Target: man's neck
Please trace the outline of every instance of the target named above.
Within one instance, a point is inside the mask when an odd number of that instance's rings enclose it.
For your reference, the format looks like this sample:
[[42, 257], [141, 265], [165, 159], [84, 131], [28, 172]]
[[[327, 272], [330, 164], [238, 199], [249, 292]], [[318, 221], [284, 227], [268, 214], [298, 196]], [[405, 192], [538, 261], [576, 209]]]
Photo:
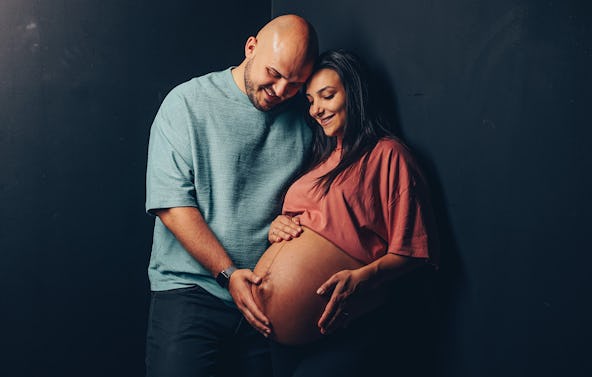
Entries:
[[238, 87], [242, 92], [246, 94], [246, 91], [244, 79], [244, 67], [245, 63], [243, 62], [238, 66], [230, 70], [234, 81]]

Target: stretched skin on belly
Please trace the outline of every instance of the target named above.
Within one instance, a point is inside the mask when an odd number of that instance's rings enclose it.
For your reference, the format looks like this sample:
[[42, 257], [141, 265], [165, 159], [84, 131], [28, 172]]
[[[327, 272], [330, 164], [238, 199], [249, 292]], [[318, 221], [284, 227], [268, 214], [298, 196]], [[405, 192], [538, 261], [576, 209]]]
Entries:
[[257, 304], [271, 321], [272, 327], [272, 339], [284, 344], [302, 344], [316, 340], [322, 336], [317, 325], [319, 319], [329, 299], [316, 294], [316, 290], [333, 274], [344, 269], [358, 269], [362, 264], [345, 253], [329, 241], [308, 228], [304, 228], [303, 233], [297, 238], [279, 243], [272, 244], [262, 256], [255, 268], [254, 272], [263, 278], [262, 284], [252, 287], [252, 293]]

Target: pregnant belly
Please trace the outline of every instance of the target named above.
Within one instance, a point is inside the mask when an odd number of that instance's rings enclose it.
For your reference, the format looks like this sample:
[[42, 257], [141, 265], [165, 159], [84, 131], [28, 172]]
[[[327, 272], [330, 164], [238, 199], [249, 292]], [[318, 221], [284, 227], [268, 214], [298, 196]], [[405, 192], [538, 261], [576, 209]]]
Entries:
[[271, 338], [283, 344], [301, 344], [313, 341], [321, 337], [317, 324], [327, 302], [328, 298], [316, 294], [316, 290], [333, 274], [344, 269], [355, 269], [361, 267], [361, 263], [345, 253], [329, 241], [305, 227], [303, 232], [298, 238], [271, 245], [262, 256], [255, 268], [254, 272], [263, 278], [261, 285], [253, 286], [252, 293], [257, 304], [271, 321], [273, 333]]

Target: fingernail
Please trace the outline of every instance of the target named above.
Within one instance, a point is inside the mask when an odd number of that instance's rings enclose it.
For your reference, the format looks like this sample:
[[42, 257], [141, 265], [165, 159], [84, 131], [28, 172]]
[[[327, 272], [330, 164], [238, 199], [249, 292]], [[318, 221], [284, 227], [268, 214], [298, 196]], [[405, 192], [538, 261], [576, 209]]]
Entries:
[[319, 288], [316, 293], [320, 295], [324, 294], [324, 290], [320, 288]]

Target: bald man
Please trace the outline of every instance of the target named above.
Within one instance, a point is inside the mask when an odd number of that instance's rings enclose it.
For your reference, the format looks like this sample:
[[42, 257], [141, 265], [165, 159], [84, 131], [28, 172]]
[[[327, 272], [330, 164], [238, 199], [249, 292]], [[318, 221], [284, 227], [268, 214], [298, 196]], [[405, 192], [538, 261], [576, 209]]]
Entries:
[[152, 292], [147, 337], [146, 367], [148, 376], [267, 376], [271, 370], [266, 336], [271, 332], [269, 321], [256, 305], [250, 288], [262, 280], [251, 271], [267, 246], [267, 231], [280, 206], [282, 190], [300, 166], [312, 136], [302, 117], [298, 92], [309, 76], [318, 52], [317, 35], [309, 23], [296, 15], [285, 15], [273, 19], [245, 43], [245, 57], [240, 65], [192, 79], [174, 88], [165, 98], [152, 124], [148, 154], [146, 211], [155, 217], [153, 243], [148, 272]]

